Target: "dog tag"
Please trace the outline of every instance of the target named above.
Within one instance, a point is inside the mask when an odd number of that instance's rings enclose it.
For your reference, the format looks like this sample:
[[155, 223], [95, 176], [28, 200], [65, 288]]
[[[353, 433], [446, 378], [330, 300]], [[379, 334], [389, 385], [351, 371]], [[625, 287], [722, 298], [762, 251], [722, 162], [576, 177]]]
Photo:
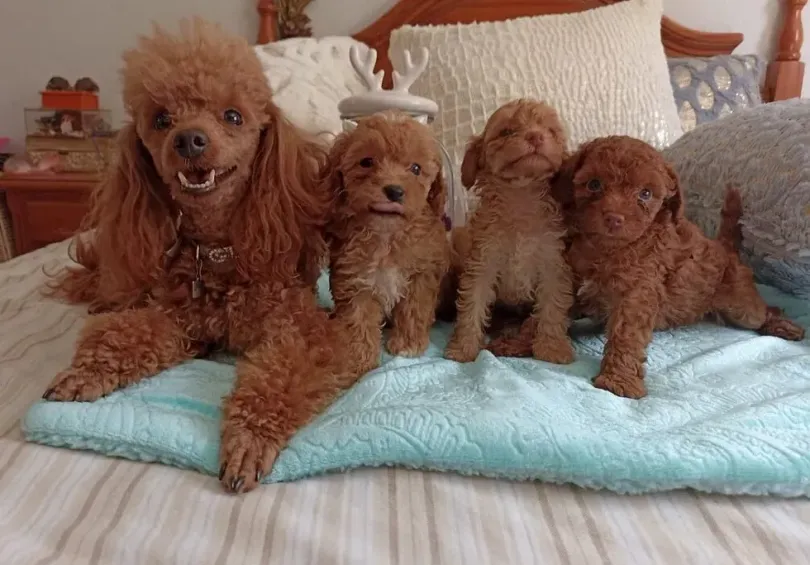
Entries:
[[197, 299], [201, 298], [204, 292], [204, 286], [202, 280], [196, 278], [192, 283], [192, 298], [196, 300]]
[[198, 244], [196, 248], [196, 254], [195, 258], [196, 262], [196, 276], [192, 283], [192, 299], [197, 299], [201, 298], [204, 292], [204, 285], [202, 279], [202, 261], [200, 255], [200, 248]]

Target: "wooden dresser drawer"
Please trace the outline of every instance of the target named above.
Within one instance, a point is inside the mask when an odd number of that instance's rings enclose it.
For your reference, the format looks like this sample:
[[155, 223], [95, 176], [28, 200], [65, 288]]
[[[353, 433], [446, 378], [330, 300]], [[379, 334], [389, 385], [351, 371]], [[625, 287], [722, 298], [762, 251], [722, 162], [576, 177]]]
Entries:
[[11, 213], [17, 254], [27, 253], [43, 246], [70, 238], [78, 229], [89, 208], [89, 196], [98, 179], [95, 175], [62, 174], [44, 175], [7, 175], [0, 178], [0, 189], [5, 191], [8, 205]]

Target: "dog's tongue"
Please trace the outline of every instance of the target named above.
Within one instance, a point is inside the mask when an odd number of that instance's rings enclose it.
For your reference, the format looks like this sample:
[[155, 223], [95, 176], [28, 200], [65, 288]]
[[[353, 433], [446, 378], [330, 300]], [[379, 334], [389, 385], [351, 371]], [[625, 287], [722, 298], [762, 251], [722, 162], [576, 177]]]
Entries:
[[404, 208], [401, 204], [393, 202], [383, 202], [379, 203], [375, 203], [370, 206], [372, 210], [379, 213], [394, 214], [404, 214]]
[[199, 169], [195, 169], [184, 173], [186, 178], [189, 183], [194, 184], [201, 184], [207, 181], [209, 177], [210, 171], [206, 170]]

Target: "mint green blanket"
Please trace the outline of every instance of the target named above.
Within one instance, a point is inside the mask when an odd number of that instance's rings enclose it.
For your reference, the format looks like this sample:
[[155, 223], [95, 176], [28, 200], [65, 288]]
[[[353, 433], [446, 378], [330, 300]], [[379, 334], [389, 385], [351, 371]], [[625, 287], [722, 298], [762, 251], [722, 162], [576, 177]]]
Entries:
[[[657, 333], [648, 354], [648, 397], [638, 401], [619, 398], [591, 386], [590, 378], [597, 372], [605, 336], [582, 334], [576, 338], [577, 362], [565, 367], [529, 360], [499, 359], [483, 351], [475, 363], [461, 365], [441, 358], [450, 327], [439, 323], [432, 331], [432, 346], [422, 359], [383, 357], [382, 363], [295, 437], [280, 456], [268, 481], [290, 481], [322, 473], [364, 466], [398, 465], [514, 479], [536, 479], [634, 493], [690, 487], [701, 491], [799, 496], [810, 496], [810, 342], [793, 343], [709, 324]], [[35, 403], [24, 418], [23, 430], [30, 441], [185, 467], [213, 475], [218, 471], [217, 456], [221, 398], [229, 392], [235, 375], [229, 362], [192, 361], [94, 403]], [[766, 299], [783, 307], [806, 327], [810, 325], [810, 305], [762, 286]]]

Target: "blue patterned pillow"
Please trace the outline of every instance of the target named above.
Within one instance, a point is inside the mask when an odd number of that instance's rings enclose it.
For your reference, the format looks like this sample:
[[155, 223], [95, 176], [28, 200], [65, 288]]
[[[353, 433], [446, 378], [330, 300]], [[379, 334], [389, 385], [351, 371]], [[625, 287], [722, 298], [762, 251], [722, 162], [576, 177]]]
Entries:
[[764, 60], [755, 55], [722, 55], [706, 58], [668, 58], [671, 82], [679, 115], [684, 132], [690, 131], [700, 124], [712, 121], [730, 114], [738, 109], [756, 106], [762, 103], [760, 88], [765, 68]]
[[685, 134], [663, 152], [678, 173], [685, 194], [687, 216], [711, 237], [717, 232], [725, 189], [729, 185], [739, 188], [743, 198], [744, 214], [741, 222], [743, 238], [741, 251], [744, 259], [753, 269], [758, 280], [800, 297], [810, 299], [810, 100], [794, 99], [767, 104], [706, 124]]

